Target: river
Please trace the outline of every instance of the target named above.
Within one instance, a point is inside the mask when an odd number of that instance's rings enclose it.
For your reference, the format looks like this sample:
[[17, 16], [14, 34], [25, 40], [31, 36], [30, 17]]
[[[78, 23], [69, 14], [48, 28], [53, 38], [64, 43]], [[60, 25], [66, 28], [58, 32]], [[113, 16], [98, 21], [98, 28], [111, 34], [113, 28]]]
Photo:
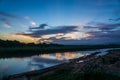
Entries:
[[23, 58], [19, 57], [5, 58], [0, 58], [0, 77], [8, 75], [11, 75], [20, 73], [29, 71], [38, 70], [49, 67], [62, 63], [69, 60], [70, 59], [72, 59], [88, 55], [92, 53], [100, 51], [101, 53], [98, 55], [102, 55], [106, 54], [106, 51], [111, 49], [98, 49], [100, 50], [85, 51], [70, 52], [54, 53], [46, 53], [38, 55], [34, 55], [30, 57], [21, 57]]

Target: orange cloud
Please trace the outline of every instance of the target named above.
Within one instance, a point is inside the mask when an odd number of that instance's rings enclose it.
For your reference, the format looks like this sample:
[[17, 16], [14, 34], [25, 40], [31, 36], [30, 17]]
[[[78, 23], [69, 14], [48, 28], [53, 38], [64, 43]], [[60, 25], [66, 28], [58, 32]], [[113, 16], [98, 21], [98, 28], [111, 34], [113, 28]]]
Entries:
[[5, 34], [0, 37], [4, 40], [15, 40], [25, 43], [37, 43], [37, 39], [34, 38], [29, 36], [26, 36], [18, 34]]

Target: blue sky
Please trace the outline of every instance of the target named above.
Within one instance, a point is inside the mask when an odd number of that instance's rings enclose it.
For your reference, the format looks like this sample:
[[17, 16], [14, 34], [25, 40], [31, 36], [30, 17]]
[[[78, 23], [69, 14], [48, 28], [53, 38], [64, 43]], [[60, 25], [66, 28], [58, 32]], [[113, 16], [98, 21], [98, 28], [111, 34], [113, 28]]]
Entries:
[[[119, 43], [120, 41], [119, 37], [120, 37], [119, 33], [118, 33], [120, 29], [120, 23], [119, 25], [120, 19], [120, 0], [0, 0], [0, 39], [18, 40], [23, 42], [29, 40], [33, 42], [39, 40], [48, 40], [52, 41], [56, 43], [69, 44], [87, 44], [96, 42], [96, 44], [99, 40], [101, 43]], [[38, 28], [31, 31], [29, 29], [30, 26], [35, 28], [40, 26], [40, 24], [44, 24], [43, 23], [48, 25], [42, 29]], [[117, 40], [113, 40], [111, 36], [109, 35], [114, 35]], [[24, 39], [28, 39], [28, 40], [26, 40]], [[73, 28], [70, 27], [72, 26]], [[105, 37], [102, 36], [104, 35]]]

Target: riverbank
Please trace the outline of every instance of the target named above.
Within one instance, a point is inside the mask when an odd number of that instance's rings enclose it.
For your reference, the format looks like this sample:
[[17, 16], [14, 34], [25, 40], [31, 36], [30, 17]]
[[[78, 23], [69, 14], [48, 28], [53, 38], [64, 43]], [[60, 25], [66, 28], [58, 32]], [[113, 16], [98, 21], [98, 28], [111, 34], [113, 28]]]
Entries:
[[35, 80], [120, 80], [120, 57], [119, 59], [120, 55], [120, 50], [112, 50], [108, 52], [108, 54], [101, 56], [95, 56], [99, 53], [98, 52], [91, 55], [90, 55], [83, 57], [75, 59], [73, 59], [68, 62], [58, 65], [48, 68], [41, 70], [33, 71], [25, 73], [14, 75], [9, 77], [10, 80], [32, 80], [30, 79]]
[[17, 41], [1, 40], [0, 41], [0, 58], [4, 58], [15, 57], [26, 57], [39, 54], [50, 53], [61, 52], [65, 52], [80, 51], [94, 50], [99, 49], [114, 48], [120, 48], [120, 44], [104, 44], [88, 45], [69, 45], [57, 44], [51, 43], [47, 44], [47, 43], [40, 44], [28, 43], [30, 44], [21, 43]]
[[120, 48], [120, 46], [118, 45], [55, 45], [48, 44], [44, 45], [40, 45], [34, 46], [36, 45], [32, 46], [28, 45], [30, 46], [26, 45], [28, 46], [18, 46], [14, 47], [16, 46], [6, 47], [0, 47], [0, 57], [4, 58], [2, 57], [9, 57], [7, 58], [12, 57], [26, 57], [34, 55], [47, 53], [62, 52], [66, 52], [79, 51], [94, 50], [98, 49], [113, 48]]

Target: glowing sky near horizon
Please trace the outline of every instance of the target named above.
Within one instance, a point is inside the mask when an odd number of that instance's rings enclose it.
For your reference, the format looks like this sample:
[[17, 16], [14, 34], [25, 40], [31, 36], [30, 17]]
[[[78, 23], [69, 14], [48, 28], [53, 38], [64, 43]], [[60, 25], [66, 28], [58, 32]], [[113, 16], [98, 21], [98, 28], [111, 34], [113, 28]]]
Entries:
[[[100, 42], [101, 43], [120, 43], [120, 33], [119, 35], [120, 29], [120, 0], [0, 0], [0, 39], [16, 40], [27, 43], [34, 42], [35, 44], [37, 40], [48, 40], [52, 41], [56, 43], [69, 44], [88, 44]], [[39, 27], [39, 25], [44, 23], [48, 25], [42, 28], [32, 29], [30, 32], [29, 28], [34, 28]]]

